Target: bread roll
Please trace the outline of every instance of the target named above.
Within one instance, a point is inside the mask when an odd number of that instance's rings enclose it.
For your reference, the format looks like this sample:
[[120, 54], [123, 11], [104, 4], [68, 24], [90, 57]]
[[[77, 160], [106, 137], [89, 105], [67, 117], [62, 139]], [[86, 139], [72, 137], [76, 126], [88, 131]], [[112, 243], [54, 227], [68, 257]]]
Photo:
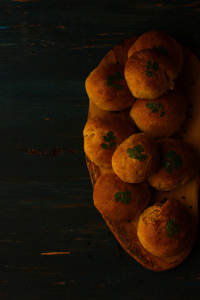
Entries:
[[124, 73], [129, 88], [135, 98], [146, 99], [156, 99], [158, 98], [169, 90], [174, 88], [175, 85], [174, 80], [178, 77], [178, 73], [172, 61], [169, 57], [162, 53], [156, 50], [152, 49], [145, 49], [134, 53], [127, 61], [125, 67]]
[[117, 221], [128, 221], [132, 220], [140, 215], [142, 211], [146, 208], [150, 200], [151, 196], [149, 185], [146, 181], [142, 183], [134, 184], [126, 183], [119, 179], [117, 175], [113, 172], [109, 172], [100, 176], [95, 185], [93, 195], [94, 205], [103, 216], [109, 219]]
[[180, 72], [182, 67], [183, 61], [183, 53], [182, 46], [173, 38], [170, 35], [163, 31], [155, 30], [150, 31], [146, 32], [139, 37], [129, 50], [128, 54], [128, 58], [133, 54], [138, 51], [146, 49], [156, 49], [161, 52], [165, 54], [166, 56], [170, 57], [174, 64], [178, 73]]
[[178, 201], [173, 199], [168, 199], [165, 204], [157, 203], [145, 209], [144, 212], [140, 215], [137, 232], [138, 238], [143, 247], [152, 254], [158, 257], [164, 258], [168, 257], [172, 257], [177, 255], [181, 253], [187, 246], [190, 240], [191, 232], [192, 229], [190, 217], [185, 207]]
[[107, 117], [106, 119], [102, 118], [93, 118], [89, 119], [85, 125], [83, 132], [84, 140], [84, 150], [86, 154], [90, 159], [97, 166], [103, 166], [107, 168], [111, 168], [111, 162], [112, 156], [115, 150], [119, 144], [131, 135], [135, 133], [135, 130], [133, 126], [115, 117]]
[[119, 64], [110, 64], [106, 65], [100, 66], [93, 70], [87, 78], [85, 83], [86, 91], [90, 100], [94, 102], [99, 108], [108, 111], [118, 111], [123, 110], [129, 107], [134, 103], [135, 99], [131, 93], [127, 85], [126, 81], [124, 77], [124, 68]]
[[144, 133], [138, 133], [131, 136], [121, 143], [115, 151], [112, 158], [112, 166], [114, 171], [118, 176], [122, 180], [126, 182], [133, 183], [137, 183], [141, 182], [145, 180], [152, 174], [156, 171], [159, 165], [160, 160], [158, 148], [155, 140], [148, 135]]
[[183, 185], [193, 178], [197, 172], [197, 161], [196, 156], [192, 148], [187, 143], [182, 140], [169, 138], [170, 139], [162, 139], [157, 142], [159, 148], [160, 154], [161, 159], [160, 166], [155, 173], [151, 175], [148, 179], [150, 185], [160, 191], [168, 191], [173, 189], [179, 186]]
[[137, 99], [133, 105], [130, 112], [130, 116], [134, 121], [140, 131], [148, 133], [155, 138], [159, 139], [163, 138], [167, 138], [171, 136], [180, 129], [183, 123], [186, 118], [186, 113], [187, 107], [186, 100], [182, 94], [178, 90], [170, 91], [159, 98], [151, 101], [146, 99]]

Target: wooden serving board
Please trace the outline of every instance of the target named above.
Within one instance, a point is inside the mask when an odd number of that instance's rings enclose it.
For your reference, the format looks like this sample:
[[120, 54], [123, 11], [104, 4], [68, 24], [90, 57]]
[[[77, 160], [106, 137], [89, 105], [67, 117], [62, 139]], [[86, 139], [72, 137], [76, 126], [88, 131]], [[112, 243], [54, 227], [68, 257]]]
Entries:
[[[199, 171], [198, 175], [191, 181], [183, 186], [168, 192], [159, 192], [152, 188], [152, 198], [153, 202], [160, 201], [173, 197], [182, 202], [188, 210], [192, 218], [193, 226], [193, 233], [191, 237], [190, 243], [186, 249], [181, 253], [178, 256], [166, 259], [162, 259], [151, 254], [143, 248], [138, 239], [136, 234], [137, 230], [138, 219], [130, 222], [116, 222], [103, 217], [112, 232], [123, 248], [136, 260], [146, 268], [156, 271], [163, 271], [173, 268], [181, 263], [186, 258], [193, 248], [197, 238], [198, 232], [198, 202], [199, 180]], [[200, 147], [200, 62], [194, 54], [187, 49], [183, 47], [184, 55], [184, 60], [183, 69], [176, 84], [186, 98], [188, 106], [187, 118], [181, 129], [173, 138], [181, 138], [192, 146], [196, 152], [198, 160], [197, 163], [199, 167]], [[100, 65], [120, 63], [120, 64], [125, 65], [127, 58], [127, 53], [130, 47], [138, 37], [133, 37], [126, 40], [109, 51], [100, 63]], [[100, 109], [92, 102], [90, 101], [89, 105], [88, 118], [96, 116], [101, 117], [111, 114], [129, 123], [133, 123], [129, 115], [130, 109], [119, 112], [107, 112]], [[96, 167], [86, 156], [87, 167], [89, 171], [91, 180], [93, 185], [94, 186], [100, 175], [108, 171], [108, 169]]]

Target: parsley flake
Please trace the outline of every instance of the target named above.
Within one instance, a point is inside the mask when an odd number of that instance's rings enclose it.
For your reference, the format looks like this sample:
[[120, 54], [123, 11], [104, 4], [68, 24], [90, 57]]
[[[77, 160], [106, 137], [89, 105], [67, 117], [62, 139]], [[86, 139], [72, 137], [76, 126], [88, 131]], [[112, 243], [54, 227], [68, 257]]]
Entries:
[[160, 110], [161, 110], [160, 117], [163, 117], [165, 115], [165, 111], [163, 109], [163, 105], [160, 103], [159, 102], [157, 106], [156, 104], [153, 100], [152, 102], [148, 102], [146, 105], [146, 106], [148, 109], [152, 109], [151, 111], [152, 113], [156, 113]]
[[114, 75], [110, 75], [106, 80], [106, 82], [110, 89], [111, 88], [113, 87], [118, 90], [122, 88], [122, 87], [119, 83], [115, 83], [123, 79], [124, 77], [122, 73], [120, 72], [116, 72], [115, 77]]
[[131, 194], [131, 192], [127, 190], [123, 192], [120, 190], [115, 194], [114, 198], [115, 196], [115, 200], [116, 202], [121, 201], [121, 203], [129, 204], [131, 200], [130, 196]]
[[166, 152], [165, 157], [165, 161], [163, 167], [168, 173], [172, 173], [173, 169], [173, 166], [177, 171], [183, 164], [183, 163], [180, 155], [177, 155], [175, 151], [171, 150], [173, 151], [170, 151]]
[[165, 227], [167, 234], [168, 237], [173, 238], [174, 238], [174, 235], [178, 233], [179, 233], [180, 229], [180, 226], [176, 223], [175, 219], [171, 219], [166, 222], [166, 227]]
[[116, 142], [113, 141], [117, 138], [116, 137], [113, 132], [114, 131], [108, 131], [106, 134], [106, 136], [103, 136], [103, 138], [106, 143], [103, 143], [102, 142], [101, 147], [106, 150], [112, 147], [116, 146]]
[[159, 63], [155, 62], [155, 60], [152, 64], [152, 61], [149, 60], [146, 64], [147, 70], [145, 71], [148, 78], [149, 77], [153, 77], [157, 74], [153, 71], [157, 71], [159, 68]]
[[129, 148], [127, 149], [127, 153], [130, 158], [139, 159], [137, 160], [142, 161], [146, 160], [147, 156], [146, 154], [140, 154], [144, 151], [144, 147], [143, 149], [142, 145], [135, 145], [137, 146], [133, 146], [133, 149]]

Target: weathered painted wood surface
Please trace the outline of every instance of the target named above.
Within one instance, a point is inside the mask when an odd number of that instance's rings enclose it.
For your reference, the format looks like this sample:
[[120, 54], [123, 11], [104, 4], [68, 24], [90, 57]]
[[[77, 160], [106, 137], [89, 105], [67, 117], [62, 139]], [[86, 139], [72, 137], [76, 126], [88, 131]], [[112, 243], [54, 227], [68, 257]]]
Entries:
[[1, 0], [0, 7], [0, 152], [0, 299], [67, 299], [71, 300], [116, 299], [200, 299], [200, 239], [187, 259], [175, 269], [161, 273], [152, 272], [144, 268], [127, 254], [118, 244], [100, 215], [93, 206], [92, 197], [92, 187], [86, 165], [83, 149], [82, 131], [87, 118], [88, 108], [88, 99], [84, 88], [85, 79], [112, 47], [125, 39], [151, 29], [163, 29], [187, 47], [200, 58], [200, 1], [163, 1], [131, 0], [125, 1], [37, 0]]

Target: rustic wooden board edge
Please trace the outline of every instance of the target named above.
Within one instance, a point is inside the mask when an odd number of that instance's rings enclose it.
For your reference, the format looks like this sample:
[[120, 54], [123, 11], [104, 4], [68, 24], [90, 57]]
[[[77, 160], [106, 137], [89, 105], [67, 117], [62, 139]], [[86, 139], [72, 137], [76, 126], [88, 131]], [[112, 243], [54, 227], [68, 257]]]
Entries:
[[[113, 234], [121, 245], [135, 260], [148, 269], [155, 271], [163, 271], [168, 270], [177, 266], [189, 255], [195, 245], [198, 234], [198, 200], [196, 203], [196, 215], [192, 219], [194, 223], [193, 225], [195, 229], [191, 238], [191, 242], [185, 250], [179, 255], [168, 260], [166, 260], [153, 256], [142, 247], [137, 238], [136, 229], [134, 231], [131, 223], [116, 223], [115, 221], [107, 219], [102, 216]], [[113, 47], [102, 60], [99, 65], [121, 63], [119, 64], [125, 65], [127, 58], [127, 53], [130, 47], [138, 37], [132, 37]], [[198, 87], [198, 81], [200, 85], [200, 63], [197, 57], [187, 49], [183, 47], [185, 58], [184, 62], [186, 66], [186, 70], [191, 64], [191, 61], [198, 73], [198, 80], [196, 84]], [[93, 187], [98, 179], [105, 170], [102, 170], [98, 167], [86, 156], [86, 161]], [[95, 115], [105, 116], [107, 114], [114, 114], [111, 112], [105, 112], [98, 109], [90, 100], [88, 115], [88, 119]], [[190, 76], [190, 72], [185, 72], [179, 75], [181, 76], [177, 85], [181, 85], [186, 96], [190, 96], [191, 89], [187, 90], [185, 82], [188, 82], [188, 76]], [[200, 154], [200, 142], [196, 143], [193, 143], [194, 136], [185, 136], [186, 141], [190, 143], [195, 149], [199, 158]], [[199, 178], [199, 173], [189, 184], [195, 190], [197, 199], [198, 197], [200, 176]], [[175, 136], [177, 139], [188, 126], [191, 130], [193, 126], [193, 122], [186, 123]], [[118, 117], [124, 119], [129, 123], [129, 119], [127, 116], [130, 110], [126, 110], [115, 115]], [[197, 105], [198, 109], [195, 108], [195, 114], [200, 113], [200, 105]], [[175, 196], [173, 191], [167, 194], [167, 197]], [[180, 194], [180, 191], [178, 187], [177, 193], [175, 190], [175, 195]], [[190, 105], [193, 107], [194, 103], [189, 101]], [[166, 197], [166, 193], [162, 193], [162, 197]], [[200, 96], [200, 89], [197, 90]], [[191, 88], [192, 86], [192, 77], [191, 78]], [[179, 200], [184, 197], [182, 195]]]

